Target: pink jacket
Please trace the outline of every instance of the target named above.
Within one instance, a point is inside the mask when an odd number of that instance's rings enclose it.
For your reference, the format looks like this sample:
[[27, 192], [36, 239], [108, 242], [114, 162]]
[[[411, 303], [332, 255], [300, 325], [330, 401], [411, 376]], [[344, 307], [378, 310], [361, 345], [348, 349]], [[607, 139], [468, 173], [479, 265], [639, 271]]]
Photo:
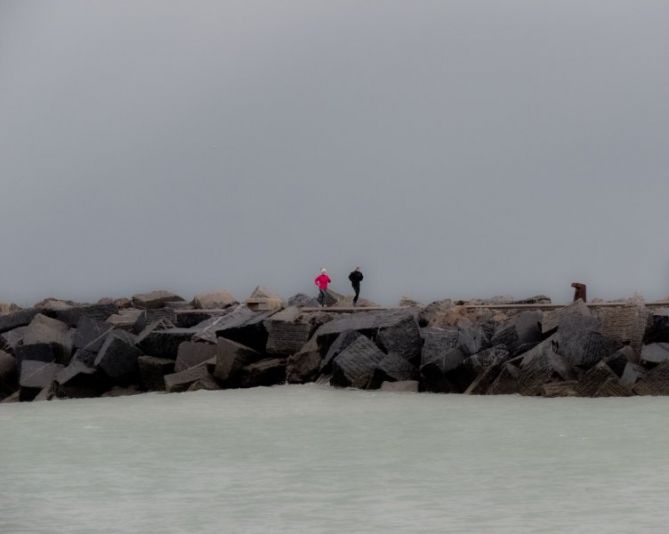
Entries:
[[315, 283], [318, 288], [322, 290], [327, 290], [328, 286], [331, 281], [330, 277], [326, 274], [321, 274], [315, 279]]

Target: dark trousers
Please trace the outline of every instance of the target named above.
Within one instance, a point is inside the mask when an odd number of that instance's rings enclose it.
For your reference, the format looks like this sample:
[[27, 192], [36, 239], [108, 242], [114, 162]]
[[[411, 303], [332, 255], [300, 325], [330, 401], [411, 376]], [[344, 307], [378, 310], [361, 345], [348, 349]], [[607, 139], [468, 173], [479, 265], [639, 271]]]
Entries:
[[355, 292], [355, 295], [353, 300], [353, 304], [357, 304], [359, 298], [360, 290], [360, 284], [358, 283], [353, 283], [352, 286]]
[[319, 295], [317, 300], [321, 306], [325, 306], [327, 303], [327, 289], [320, 289], [319, 287]]

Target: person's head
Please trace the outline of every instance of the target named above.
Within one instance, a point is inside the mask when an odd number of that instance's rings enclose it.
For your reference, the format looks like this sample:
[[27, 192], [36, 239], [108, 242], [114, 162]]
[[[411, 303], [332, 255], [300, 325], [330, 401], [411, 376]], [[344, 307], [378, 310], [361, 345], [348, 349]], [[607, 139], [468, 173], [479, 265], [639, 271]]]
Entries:
[[361, 268], [359, 265], [355, 267], [355, 271], [360, 271], [361, 269]]
[[321, 274], [327, 274], [327, 272], [326, 268], [322, 268], [321, 270]]

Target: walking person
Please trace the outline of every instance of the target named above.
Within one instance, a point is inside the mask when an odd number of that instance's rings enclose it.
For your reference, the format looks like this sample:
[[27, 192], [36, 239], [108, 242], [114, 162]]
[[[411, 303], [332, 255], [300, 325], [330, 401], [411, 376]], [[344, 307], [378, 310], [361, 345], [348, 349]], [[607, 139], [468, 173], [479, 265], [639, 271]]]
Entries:
[[353, 301], [353, 305], [356, 306], [359, 298], [360, 290], [360, 284], [364, 277], [361, 271], [360, 265], [356, 267], [349, 275], [349, 279], [355, 292], [355, 295]]
[[322, 308], [326, 306], [327, 300], [327, 293], [328, 287], [331, 282], [331, 280], [325, 268], [324, 267], [321, 271], [320, 275], [316, 278], [314, 282], [319, 291], [318, 301]]

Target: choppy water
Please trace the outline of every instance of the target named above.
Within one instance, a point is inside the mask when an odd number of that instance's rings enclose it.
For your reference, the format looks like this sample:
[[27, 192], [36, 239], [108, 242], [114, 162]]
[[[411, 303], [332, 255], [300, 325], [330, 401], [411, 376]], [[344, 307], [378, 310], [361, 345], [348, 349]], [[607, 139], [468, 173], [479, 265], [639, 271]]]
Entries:
[[669, 531], [669, 398], [584, 399], [542, 399], [341, 391], [313, 385], [165, 395], [153, 394], [114, 399], [79, 400], [0, 406], [0, 532], [52, 533], [131, 532], [162, 533], [229, 532], [233, 533], [502, 532], [636, 533]]

